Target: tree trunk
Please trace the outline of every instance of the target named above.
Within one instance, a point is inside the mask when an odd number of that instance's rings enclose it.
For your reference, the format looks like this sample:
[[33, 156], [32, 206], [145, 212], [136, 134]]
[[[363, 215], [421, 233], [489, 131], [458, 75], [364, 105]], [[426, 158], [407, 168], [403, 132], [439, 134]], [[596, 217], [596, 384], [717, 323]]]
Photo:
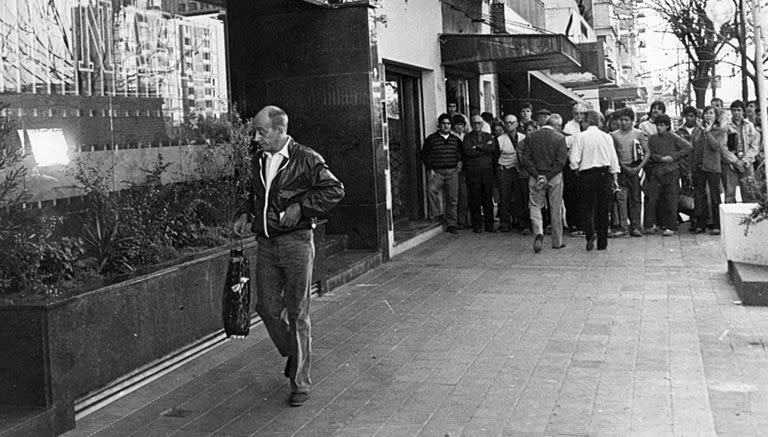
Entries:
[[696, 98], [696, 108], [704, 108], [706, 105], [706, 95], [708, 87], [710, 83], [711, 79], [710, 77], [703, 77], [699, 76], [691, 81], [693, 86]]

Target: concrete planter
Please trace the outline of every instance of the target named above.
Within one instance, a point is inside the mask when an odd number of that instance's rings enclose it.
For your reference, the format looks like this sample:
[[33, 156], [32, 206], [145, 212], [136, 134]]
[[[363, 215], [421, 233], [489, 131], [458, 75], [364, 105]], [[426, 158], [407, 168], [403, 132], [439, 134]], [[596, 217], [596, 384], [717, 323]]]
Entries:
[[721, 242], [728, 261], [750, 264], [768, 266], [768, 222], [761, 222], [756, 225], [750, 225], [748, 234], [745, 235], [746, 225], [740, 224], [741, 220], [750, 214], [757, 204], [751, 203], [720, 204]]
[[747, 235], [745, 235], [746, 226], [740, 222], [751, 213], [757, 204], [722, 204], [720, 208], [721, 232], [721, 240], [728, 264], [728, 271], [743, 305], [768, 306], [768, 222], [761, 222], [755, 225], [750, 225]]
[[[231, 246], [206, 250], [173, 266], [67, 298], [46, 298], [31, 296], [20, 301], [0, 300], [0, 416], [8, 416], [9, 411], [23, 410], [32, 411], [27, 422], [0, 429], [0, 436], [13, 435], [51, 436], [74, 428], [74, 403], [76, 399], [101, 388], [120, 377], [170, 354], [194, 341], [222, 330], [221, 311], [222, 295]], [[317, 252], [313, 282], [325, 283], [324, 257], [323, 253], [324, 227], [318, 226], [315, 232]], [[244, 245], [253, 270], [256, 263], [257, 242], [252, 237]], [[21, 434], [13, 429], [24, 429]]]

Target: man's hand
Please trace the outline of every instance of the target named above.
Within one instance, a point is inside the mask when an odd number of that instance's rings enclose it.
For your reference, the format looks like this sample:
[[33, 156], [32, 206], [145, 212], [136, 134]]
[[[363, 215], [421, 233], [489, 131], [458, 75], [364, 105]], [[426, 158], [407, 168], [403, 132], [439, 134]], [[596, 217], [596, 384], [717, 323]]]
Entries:
[[287, 208], [282, 216], [280, 220], [280, 225], [283, 227], [291, 228], [295, 226], [302, 217], [301, 208], [298, 203], [291, 203]]
[[739, 173], [743, 173], [747, 171], [749, 164], [744, 161], [745, 160], [739, 159], [735, 165], [736, 169]]
[[537, 178], [536, 188], [540, 190], [544, 188], [544, 187], [547, 183], [547, 178], [543, 175], [539, 175]]
[[242, 236], [247, 233], [249, 229], [248, 214], [243, 213], [233, 222], [233, 230], [234, 234], [238, 236]]
[[664, 156], [663, 158], [662, 156], [661, 162], [666, 163], [670, 163], [674, 162], [674, 158], [673, 158], [670, 156]]

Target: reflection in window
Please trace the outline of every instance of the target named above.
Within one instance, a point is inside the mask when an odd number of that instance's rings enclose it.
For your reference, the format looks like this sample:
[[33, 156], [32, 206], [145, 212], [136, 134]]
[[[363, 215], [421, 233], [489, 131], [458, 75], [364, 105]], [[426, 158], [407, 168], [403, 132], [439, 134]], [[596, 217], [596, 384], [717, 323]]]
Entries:
[[[28, 129], [26, 133], [33, 156], [36, 162], [39, 167], [44, 167], [56, 165], [65, 165], [69, 163], [68, 148], [62, 129]], [[24, 136], [24, 131], [19, 131], [20, 138]]]
[[[210, 48], [220, 46], [224, 39], [224, 26], [215, 13], [187, 17], [176, 14], [187, 10], [186, 3], [158, 0], [0, 0], [0, 102], [12, 105], [5, 112], [26, 132], [46, 132], [28, 140], [37, 164], [65, 161], [67, 143], [87, 149], [107, 151], [105, 145], [116, 145], [118, 149], [126, 149], [125, 143], [178, 145], [186, 141], [185, 126], [196, 115], [219, 118], [227, 112], [227, 87], [223, 54]], [[115, 164], [120, 174], [116, 181], [133, 180], [144, 176], [139, 169], [147, 164], [137, 155], [124, 154]], [[54, 136], [59, 145], [51, 149], [42, 149], [34, 142], [53, 141]], [[63, 187], [72, 185], [63, 172], [54, 175]], [[217, 102], [211, 106], [195, 100], [207, 95]], [[179, 165], [184, 171], [194, 172], [194, 165]], [[57, 191], [49, 190], [45, 196], [55, 196]]]

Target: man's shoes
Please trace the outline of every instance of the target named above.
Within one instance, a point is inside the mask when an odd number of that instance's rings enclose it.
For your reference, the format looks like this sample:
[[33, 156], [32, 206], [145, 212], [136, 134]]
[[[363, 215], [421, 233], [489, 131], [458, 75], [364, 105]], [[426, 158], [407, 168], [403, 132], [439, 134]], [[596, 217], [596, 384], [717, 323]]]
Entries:
[[572, 230], [570, 234], [571, 237], [581, 237], [585, 236], [585, 235], [584, 231], [578, 230]]
[[639, 229], [635, 228], [630, 232], [630, 235], [633, 237], [642, 237], [643, 235], [643, 234]]
[[642, 232], [645, 234], [656, 234], [657, 230], [657, 229], [654, 225], [653, 227], [647, 228]]
[[618, 238], [627, 237], [628, 235], [627, 231], [619, 230], [614, 232], [613, 232], [608, 235], [608, 238]]
[[504, 232], [504, 233], [512, 231], [511, 230], [511, 228], [509, 224], [502, 224], [501, 226], [500, 224], [499, 230], [500, 232]]
[[534, 240], [534, 244], [533, 248], [535, 253], [539, 253], [542, 249], [543, 242], [543, 238], [544, 238], [542, 234], [537, 234]]
[[598, 251], [602, 251], [607, 249], [607, 246], [603, 247], [598, 247], [597, 249]]
[[662, 234], [662, 236], [667, 237], [672, 236], [676, 233], [673, 230], [669, 229], [665, 229]]
[[292, 356], [289, 356], [286, 362], [285, 368], [284, 371], [284, 375], [286, 378], [290, 378], [290, 369], [292, 365], [292, 360], [293, 360]]
[[561, 249], [566, 247], [566, 244], [564, 243], [562, 243], [559, 247], [553, 246], [553, 249]]
[[522, 235], [524, 236], [528, 236], [532, 234], [532, 231], [530, 229], [526, 228], [522, 230]]
[[594, 234], [588, 238], [586, 245], [586, 250], [589, 251], [593, 250], [596, 242], [597, 238], [596, 234]]
[[472, 231], [475, 233], [482, 233], [483, 231], [482, 227], [473, 227]]
[[309, 398], [309, 393], [302, 393], [292, 392], [289, 398], [289, 402], [290, 406], [294, 407], [301, 406], [305, 403], [306, 403]]
[[493, 224], [490, 224], [485, 226], [485, 232], [491, 233], [495, 233], [496, 231]]
[[448, 226], [446, 231], [452, 234], [458, 234], [459, 232], [458, 228], [455, 226]]
[[709, 231], [710, 235], [720, 235], [721, 231], [719, 228], [714, 228]]

